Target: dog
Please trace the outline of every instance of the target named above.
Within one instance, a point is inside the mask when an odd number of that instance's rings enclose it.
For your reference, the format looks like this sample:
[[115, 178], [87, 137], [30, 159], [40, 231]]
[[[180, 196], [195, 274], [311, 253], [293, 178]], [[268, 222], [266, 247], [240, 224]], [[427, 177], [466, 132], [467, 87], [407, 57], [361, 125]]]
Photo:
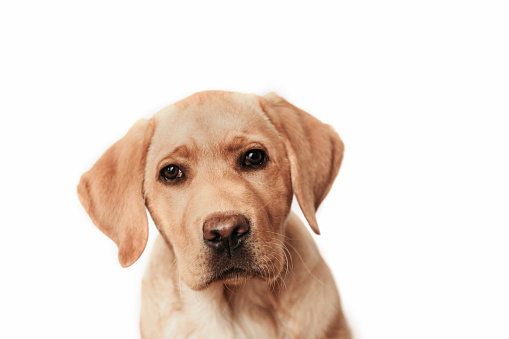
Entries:
[[124, 137], [111, 146], [87, 172], [82, 175], [77, 189], [79, 199], [95, 225], [118, 245], [118, 260], [123, 267], [133, 265], [144, 251], [148, 237], [147, 209], [160, 233], [154, 244], [142, 282], [142, 298], [140, 330], [142, 338], [350, 338], [351, 334], [343, 313], [338, 292], [332, 274], [322, 258], [310, 233], [296, 215], [290, 210], [294, 193], [309, 227], [319, 235], [315, 212], [329, 191], [341, 165], [344, 151], [343, 142], [331, 126], [327, 125], [272, 92], [264, 96], [218, 91], [206, 91], [194, 94], [165, 108], [150, 119], [138, 120]]

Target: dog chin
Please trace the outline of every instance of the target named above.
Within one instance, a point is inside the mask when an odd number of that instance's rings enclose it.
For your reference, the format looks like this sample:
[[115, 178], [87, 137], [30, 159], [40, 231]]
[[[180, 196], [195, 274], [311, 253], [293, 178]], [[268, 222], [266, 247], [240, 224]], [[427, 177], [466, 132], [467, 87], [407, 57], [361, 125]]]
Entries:
[[[273, 283], [281, 277], [285, 267], [279, 267], [279, 265], [270, 265], [268, 268], [267, 265], [258, 265], [252, 261], [236, 263], [235, 264], [229, 263], [224, 263], [220, 266], [211, 267], [209, 272], [203, 276], [181, 275], [182, 280], [193, 290], [199, 291], [205, 289], [214, 284], [221, 284], [231, 286], [241, 285], [252, 279], [262, 280], [269, 284]], [[187, 278], [194, 277], [191, 279]]]
[[219, 283], [230, 286], [235, 286], [244, 284], [247, 281], [251, 279], [258, 279], [266, 282], [269, 284], [271, 284], [280, 277], [281, 272], [270, 272], [266, 271], [249, 270], [241, 268], [232, 267], [216, 275], [208, 281], [207, 286], [215, 283]]
[[214, 283], [220, 283], [228, 285], [238, 285], [256, 276], [257, 274], [251, 270], [243, 268], [237, 267], [232, 267], [215, 273], [208, 279], [207, 285], [210, 285]]
[[211, 283], [216, 282], [220, 282], [224, 284], [231, 285], [237, 285], [241, 284], [247, 280], [254, 277], [256, 274], [253, 272], [240, 268], [233, 267], [221, 273], [214, 278], [213, 278]]

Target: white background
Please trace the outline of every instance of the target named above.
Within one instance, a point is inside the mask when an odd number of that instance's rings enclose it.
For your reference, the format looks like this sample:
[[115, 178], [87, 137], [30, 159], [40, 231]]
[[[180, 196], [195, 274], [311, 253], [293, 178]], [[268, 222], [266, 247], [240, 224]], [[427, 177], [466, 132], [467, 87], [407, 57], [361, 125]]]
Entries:
[[[0, 7], [0, 143], [1, 147], [0, 312], [0, 338], [138, 338], [140, 280], [149, 254], [148, 250], [132, 268], [120, 268], [114, 243], [96, 229], [78, 202], [75, 190], [80, 174], [89, 169], [107, 147], [124, 135], [135, 120], [148, 117], [167, 105], [199, 90], [218, 89], [264, 94], [272, 90], [336, 128], [346, 143], [344, 163], [337, 180], [317, 216], [323, 236], [315, 237], [337, 280], [346, 313], [357, 338], [509, 338], [509, 149], [509, 13], [507, 1], [389, 1], [286, 2], [266, 1], [141, 2], [123, 1], [3, 1]], [[149, 250], [157, 230], [151, 224]]]

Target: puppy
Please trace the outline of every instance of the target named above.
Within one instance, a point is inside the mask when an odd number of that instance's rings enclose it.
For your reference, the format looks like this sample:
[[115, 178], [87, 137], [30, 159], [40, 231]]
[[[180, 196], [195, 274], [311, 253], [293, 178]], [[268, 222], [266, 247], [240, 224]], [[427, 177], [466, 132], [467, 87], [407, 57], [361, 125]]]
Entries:
[[78, 187], [80, 201], [96, 226], [118, 245], [120, 263], [124, 268], [132, 265], [145, 250], [148, 234], [147, 208], [160, 234], [155, 242], [142, 284], [141, 336], [148, 338], [350, 338], [333, 277], [305, 226], [290, 210], [294, 193], [310, 228], [319, 235], [315, 212], [328, 192], [340, 168], [344, 149], [342, 141], [333, 129], [273, 93], [263, 96], [217, 91], [207, 91], [198, 93], [167, 107], [149, 119], [136, 122], [126, 135], [107, 150], [91, 169], [82, 175]]

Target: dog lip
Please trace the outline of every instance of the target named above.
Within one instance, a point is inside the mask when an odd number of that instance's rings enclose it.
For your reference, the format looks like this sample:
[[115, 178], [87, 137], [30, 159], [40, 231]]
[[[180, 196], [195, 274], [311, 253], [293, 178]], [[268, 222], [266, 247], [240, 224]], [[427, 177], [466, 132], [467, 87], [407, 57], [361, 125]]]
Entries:
[[219, 277], [228, 276], [234, 274], [243, 274], [248, 272], [247, 270], [242, 268], [236, 267], [232, 267], [222, 272], [217, 276]]
[[229, 268], [224, 270], [218, 274], [217, 273], [211, 281], [211, 282], [215, 281], [234, 280], [242, 279], [247, 278], [253, 275], [254, 273], [247, 269], [233, 266]]

